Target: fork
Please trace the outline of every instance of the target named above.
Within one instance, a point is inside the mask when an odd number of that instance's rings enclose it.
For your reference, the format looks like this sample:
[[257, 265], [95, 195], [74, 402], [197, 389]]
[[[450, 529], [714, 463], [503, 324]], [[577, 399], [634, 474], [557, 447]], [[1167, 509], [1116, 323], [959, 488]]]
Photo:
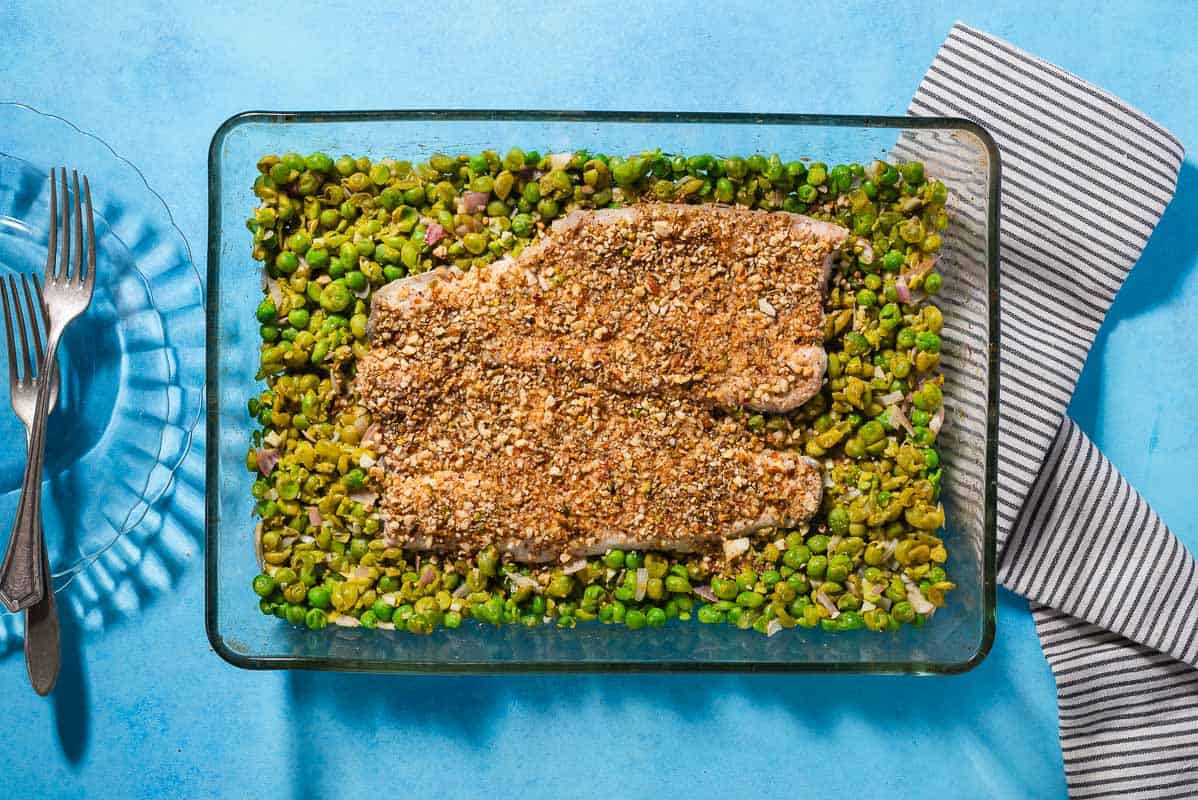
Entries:
[[[95, 276], [95, 242], [93, 212], [88, 179], [84, 175], [82, 192], [86, 200], [87, 246], [85, 255], [78, 172], [72, 171], [74, 216], [73, 227], [65, 167], [61, 169], [62, 247], [58, 248], [58, 216], [53, 173], [51, 177], [50, 223], [47, 260], [43, 285], [43, 301], [47, 319], [47, 343], [38, 374], [49, 374], [48, 365], [54, 363], [58, 346], [65, 328], [89, 306], [93, 295]], [[51, 381], [39, 381], [27, 460], [15, 522], [0, 569], [0, 600], [10, 611], [15, 612], [37, 604], [44, 596], [44, 567], [41, 556], [41, 480]], [[72, 260], [72, 232], [74, 241], [74, 256]]]
[[[6, 330], [11, 400], [14, 411], [26, 429], [27, 449], [30, 443], [39, 382], [46, 374], [38, 372], [44, 356], [42, 340], [45, 311], [41, 301], [41, 290], [36, 277], [32, 278], [33, 292], [28, 277], [21, 274], [24, 301], [23, 305], [15, 277], [10, 275], [7, 284], [0, 279], [0, 294]], [[27, 671], [35, 691], [44, 696], [52, 691], [57, 679], [60, 662], [59, 624], [49, 570], [49, 563], [43, 534], [39, 530], [40, 556], [43, 573], [43, 599], [26, 610], [25, 655]], [[50, 365], [50, 408], [56, 407], [59, 391], [59, 376], [56, 362]], [[18, 338], [13, 324], [19, 333], [20, 352], [18, 360], [17, 346]], [[33, 342], [33, 351], [29, 346], [30, 337]]]

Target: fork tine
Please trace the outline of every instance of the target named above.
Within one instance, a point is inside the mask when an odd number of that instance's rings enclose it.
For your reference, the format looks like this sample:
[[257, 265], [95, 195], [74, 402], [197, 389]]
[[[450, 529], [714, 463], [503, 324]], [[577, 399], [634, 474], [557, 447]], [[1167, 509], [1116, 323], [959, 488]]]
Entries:
[[57, 238], [58, 230], [57, 207], [57, 186], [56, 177], [53, 169], [50, 174], [50, 200], [49, 204], [50, 218], [45, 276], [48, 278], [52, 277], [57, 253]]
[[61, 186], [62, 239], [63, 245], [58, 268], [55, 274], [55, 280], [66, 280], [69, 274], [69, 269], [71, 250], [70, 225], [70, 214], [69, 195], [65, 167], [60, 168]]
[[81, 285], [83, 278], [83, 255], [81, 197], [78, 174], [76, 170], [72, 170], [72, 175], [74, 206], [73, 232], [75, 253], [70, 281], [73, 285]]
[[17, 359], [15, 341], [16, 334], [13, 325], [13, 311], [10, 305], [6, 282], [0, 278], [0, 299], [3, 305], [8, 361], [10, 386], [14, 387], [18, 384]]
[[26, 306], [30, 315], [30, 325], [39, 376], [41, 373], [44, 354], [42, 337], [44, 308], [41, 301], [40, 290], [35, 294], [31, 293], [28, 276], [21, 274], [21, 281], [25, 296]]
[[95, 280], [96, 262], [96, 250], [93, 208], [88, 177], [84, 174], [83, 183], [87, 214], [86, 218], [87, 228], [87, 264], [86, 287], [89, 292], [93, 289]]
[[[17, 326], [19, 330], [22, 353], [21, 365], [24, 371], [24, 380], [29, 381], [34, 380], [36, 375], [35, 364], [32, 360], [32, 353], [30, 349], [25, 315], [18, 291], [15, 276], [9, 275], [9, 291], [13, 298], [13, 304], [16, 310]], [[30, 321], [36, 324], [36, 320]]]

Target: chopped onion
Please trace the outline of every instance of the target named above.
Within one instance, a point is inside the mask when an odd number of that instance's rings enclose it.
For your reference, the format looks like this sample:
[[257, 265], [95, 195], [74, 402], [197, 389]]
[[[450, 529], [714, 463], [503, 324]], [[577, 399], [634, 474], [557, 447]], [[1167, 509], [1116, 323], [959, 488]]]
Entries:
[[[429, 245], [430, 247], [435, 245], [447, 236], [445, 228], [436, 222], [429, 222], [426, 229], [424, 240], [425, 244]], [[486, 193], [477, 193], [481, 195]], [[485, 200], [483, 206], [485, 208]]]
[[361, 490], [349, 494], [348, 497], [353, 501], [368, 507], [373, 506], [377, 499], [377, 494], [371, 491]]
[[587, 567], [587, 560], [584, 558], [580, 558], [563, 567], [563, 573], [567, 575], [572, 575]]
[[265, 476], [269, 476], [273, 470], [277, 465], [281, 458], [279, 451], [272, 448], [259, 448], [255, 453], [256, 461], [259, 472]]
[[366, 299], [370, 294], [371, 288], [368, 282], [360, 289], [351, 291], [357, 299]]
[[783, 629], [781, 623], [778, 619], [771, 619], [766, 626], [766, 633], [767, 637], [771, 637]]
[[536, 580], [528, 576], [515, 572], [510, 572], [507, 577], [516, 588], [530, 588], [537, 592], [540, 587]]
[[378, 438], [381, 433], [381, 426], [377, 424], [369, 424], [362, 436], [362, 444], [367, 446]]
[[[468, 214], [478, 212], [485, 209], [489, 200], [489, 192], [471, 191], [463, 194], [461, 204], [463, 212]], [[427, 243], [427, 231], [425, 240]]]
[[829, 613], [831, 619], [836, 619], [841, 613], [833, 601], [821, 590], [816, 593], [815, 598]]
[[356, 566], [352, 572], [352, 577], [355, 579], [368, 579], [372, 576], [371, 567], [367, 566]]
[[283, 293], [277, 281], [274, 278], [266, 277], [266, 288], [276, 308], [280, 307], [283, 301], [284, 297]]
[[457, 598], [465, 597], [470, 591], [466, 583], [464, 581], [458, 585], [452, 593], [452, 597]]
[[900, 577], [906, 588], [906, 597], [916, 612], [923, 614], [930, 614], [935, 612], [935, 606], [922, 595], [917, 584], [904, 574], [901, 574]]
[[390, 622], [383, 622], [379, 621], [377, 625], [378, 628], [385, 630], [393, 631], [396, 630], [394, 623]]
[[737, 539], [727, 540], [723, 541], [723, 547], [725, 558], [729, 561], [738, 557], [748, 551], [751, 543], [747, 537], [742, 537]]
[[876, 398], [879, 403], [885, 406], [896, 404], [902, 401], [904, 397], [903, 393], [898, 391], [894, 391], [880, 396]]
[[858, 259], [861, 264], [869, 265], [873, 263], [875, 258], [875, 254], [871, 243], [867, 240], [863, 238], [858, 238], [858, 244], [862, 247], [861, 251], [858, 255]]
[[890, 598], [883, 595], [879, 598], [878, 605], [880, 606], [885, 610], [889, 612], [891, 608], [893, 603]]
[[565, 169], [573, 159], [574, 155], [572, 152], [560, 152], [551, 154], [548, 157], [550, 169]]
[[363, 453], [360, 457], [359, 462], [359, 466], [364, 469], [368, 469], [374, 466], [376, 460], [367, 454]]
[[322, 525], [323, 521], [320, 511], [316, 506], [310, 506], [307, 510], [307, 514], [310, 526], [319, 527]]
[[774, 542], [774, 546], [781, 552], [787, 550], [787, 544], [785, 538], [779, 538]]
[[264, 560], [262, 548], [262, 543], [263, 525], [260, 521], [255, 527], [254, 532], [254, 541], [255, 553], [260, 571], [264, 570]]
[[642, 567], [636, 570], [636, 584], [634, 597], [636, 601], [640, 601], [645, 597], [649, 575], [647, 568]]
[[940, 406], [930, 420], [928, 427], [932, 433], [938, 435], [944, 423], [945, 417], [943, 406]]
[[911, 436], [913, 433], [913, 428], [909, 420], [898, 404], [894, 404], [887, 407], [888, 418], [894, 427], [901, 428]]
[[435, 571], [431, 565], [426, 565], [420, 576], [417, 584], [420, 588], [430, 584], [434, 581], [436, 576]]
[[827, 545], [827, 552], [833, 554], [834, 554], [838, 545], [843, 539], [843, 537], [838, 535], [834, 535], [829, 538]]
[[905, 304], [910, 303], [912, 298], [907, 282], [906, 275], [898, 277], [895, 284], [896, 295], [899, 301]]
[[394, 608], [399, 605], [399, 596], [398, 592], [389, 592], [379, 596], [384, 603]]
[[862, 602], [861, 611], [866, 612], [874, 610], [877, 606], [871, 601], [866, 600]]
[[276, 431], [272, 431], [263, 437], [264, 443], [273, 448], [279, 446], [283, 440], [281, 435]]
[[360, 627], [361, 623], [358, 619], [349, 615], [339, 614], [333, 618], [333, 622], [338, 626], [352, 628]]
[[885, 375], [880, 366], [874, 366], [873, 377], [877, 379], [884, 379]]
[[693, 593], [709, 602], [718, 602], [718, 598], [708, 585], [701, 585], [693, 588]]

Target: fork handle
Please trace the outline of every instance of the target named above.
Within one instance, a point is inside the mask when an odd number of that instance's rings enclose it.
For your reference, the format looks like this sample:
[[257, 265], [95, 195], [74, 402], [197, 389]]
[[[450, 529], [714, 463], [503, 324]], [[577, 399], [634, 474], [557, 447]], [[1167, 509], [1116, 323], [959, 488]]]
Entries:
[[41, 540], [40, 554], [43, 578], [43, 600], [25, 610], [24, 656], [30, 683], [39, 695], [46, 696], [53, 690], [59, 674], [61, 659], [59, 624], [47, 553], [43, 536]]
[[34, 605], [41, 601], [43, 596], [43, 569], [38, 532], [41, 519], [41, 450], [35, 450], [35, 442], [31, 442], [15, 522], [0, 569], [0, 600], [10, 612], [16, 612]]
[[[0, 569], [0, 600], [8, 610], [14, 613], [39, 603], [44, 595], [41, 525], [41, 489], [42, 469], [51, 380], [40, 381], [19, 502], [14, 525]], [[47, 366], [54, 364], [61, 330], [50, 330], [39, 374], [47, 374]]]

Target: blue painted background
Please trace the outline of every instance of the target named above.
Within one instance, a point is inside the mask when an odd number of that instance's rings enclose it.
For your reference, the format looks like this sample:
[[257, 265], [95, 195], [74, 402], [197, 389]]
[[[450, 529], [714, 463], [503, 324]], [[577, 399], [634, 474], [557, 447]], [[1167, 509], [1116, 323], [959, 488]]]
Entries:
[[[6, 735], [0, 749], [0, 786], [13, 796], [64, 797], [368, 797], [401, 790], [407, 796], [684, 796], [697, 798], [787, 795], [1063, 797], [1052, 677], [1043, 661], [1025, 603], [1006, 592], [1000, 596], [999, 640], [987, 662], [968, 675], [944, 679], [799, 677], [607, 677], [425, 678], [240, 672], [218, 660], [202, 631], [202, 554], [196, 551], [171, 594], [158, 596], [137, 618], [85, 638], [68, 629], [67, 662], [57, 695], [44, 701], [28, 690], [19, 654], [0, 661]], [[20, 1], [0, 5], [0, 99], [18, 100], [66, 117], [131, 158], [168, 202], [199, 259], [206, 250], [206, 146], [215, 127], [233, 112], [251, 108], [522, 107], [900, 113], [952, 21], [960, 18], [1054, 61], [1134, 103], [1193, 146], [1198, 140], [1198, 5], [1191, 3], [1092, 3], [994, 2], [723, 5], [712, 3], [375, 3], [271, 4], [246, 12], [246, 2], [80, 4]], [[1198, 171], [1188, 160], [1177, 197], [1103, 327], [1072, 408], [1076, 417], [1192, 549], [1198, 542], [1192, 485], [1198, 470], [1198, 350], [1189, 345], [1198, 295], [1193, 229], [1198, 216]]]

